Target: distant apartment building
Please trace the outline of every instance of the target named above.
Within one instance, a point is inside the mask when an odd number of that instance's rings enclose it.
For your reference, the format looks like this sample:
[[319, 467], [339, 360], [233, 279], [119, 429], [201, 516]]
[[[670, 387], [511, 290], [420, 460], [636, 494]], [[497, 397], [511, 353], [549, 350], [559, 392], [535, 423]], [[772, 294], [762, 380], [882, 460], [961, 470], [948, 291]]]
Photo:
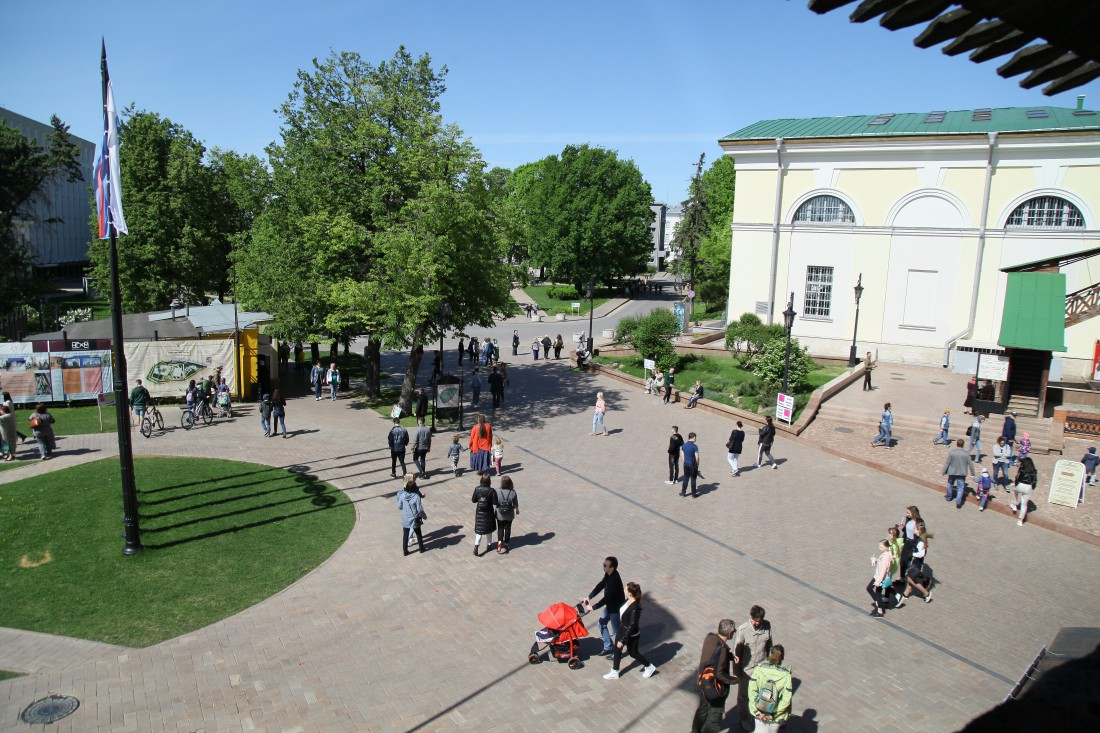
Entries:
[[650, 226], [650, 231], [652, 243], [652, 251], [650, 265], [658, 272], [662, 270], [667, 250], [665, 248], [665, 228], [667, 205], [660, 203], [653, 203], [650, 207], [655, 216]]
[[665, 217], [665, 227], [663, 248], [665, 255], [664, 265], [660, 269], [664, 269], [676, 258], [677, 254], [673, 249], [672, 242], [678, 225], [683, 217], [682, 207], [678, 205], [666, 208]]
[[[88, 253], [91, 237], [89, 226], [91, 211], [91, 186], [95, 154], [95, 143], [72, 136], [79, 149], [78, 160], [85, 181], [69, 182], [62, 178], [56, 178], [50, 181], [30, 208], [31, 217], [16, 220], [17, 236], [30, 251], [36, 267], [79, 275], [88, 260]], [[49, 124], [33, 120], [0, 107], [0, 120], [45, 148], [52, 128]]]

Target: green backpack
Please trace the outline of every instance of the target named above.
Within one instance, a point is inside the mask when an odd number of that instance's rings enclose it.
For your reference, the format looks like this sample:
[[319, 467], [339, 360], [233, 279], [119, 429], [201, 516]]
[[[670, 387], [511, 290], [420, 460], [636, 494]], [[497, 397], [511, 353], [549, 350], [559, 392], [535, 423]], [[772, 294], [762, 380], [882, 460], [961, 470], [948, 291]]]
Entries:
[[770, 717], [774, 715], [778, 707], [780, 692], [775, 679], [766, 679], [759, 684], [754, 701], [754, 708], [760, 713]]

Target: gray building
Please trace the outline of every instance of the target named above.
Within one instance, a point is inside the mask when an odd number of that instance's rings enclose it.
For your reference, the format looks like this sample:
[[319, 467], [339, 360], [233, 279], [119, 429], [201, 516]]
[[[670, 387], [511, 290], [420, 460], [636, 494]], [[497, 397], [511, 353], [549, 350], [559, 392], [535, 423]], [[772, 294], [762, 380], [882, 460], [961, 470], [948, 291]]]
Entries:
[[[16, 235], [31, 252], [36, 266], [56, 270], [61, 274], [80, 275], [88, 259], [88, 252], [91, 238], [90, 219], [92, 212], [91, 196], [95, 150], [95, 143], [69, 135], [79, 148], [78, 160], [85, 180], [70, 183], [63, 178], [56, 178], [47, 183], [43, 192], [30, 207], [31, 218], [15, 220]], [[49, 124], [36, 121], [0, 107], [0, 120], [45, 148], [52, 128]]]
[[677, 252], [673, 250], [672, 243], [678, 225], [683, 217], [682, 207], [679, 205], [667, 207], [665, 214], [664, 237], [663, 247], [666, 267], [676, 258]]
[[665, 217], [667, 206], [661, 203], [653, 203], [650, 207], [655, 216], [649, 228], [653, 245], [650, 265], [658, 272], [663, 271], [666, 254], [665, 233]]

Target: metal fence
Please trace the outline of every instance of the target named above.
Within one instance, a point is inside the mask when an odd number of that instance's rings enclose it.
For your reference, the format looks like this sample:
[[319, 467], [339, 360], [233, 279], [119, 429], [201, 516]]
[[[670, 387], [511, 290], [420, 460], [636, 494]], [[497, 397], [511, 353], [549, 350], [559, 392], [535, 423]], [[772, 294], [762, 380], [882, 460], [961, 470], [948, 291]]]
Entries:
[[1069, 413], [1065, 419], [1064, 433], [1092, 436], [1100, 436], [1100, 415], [1093, 415], [1089, 416], [1082, 414], [1077, 414]]

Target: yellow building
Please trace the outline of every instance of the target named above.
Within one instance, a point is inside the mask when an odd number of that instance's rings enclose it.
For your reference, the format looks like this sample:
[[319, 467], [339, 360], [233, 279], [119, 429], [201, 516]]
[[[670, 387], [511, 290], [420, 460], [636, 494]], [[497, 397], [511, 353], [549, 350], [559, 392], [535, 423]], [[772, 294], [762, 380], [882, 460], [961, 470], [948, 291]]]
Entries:
[[[849, 356], [853, 342], [860, 357], [868, 350], [884, 361], [936, 364], [972, 374], [977, 367], [1007, 386], [1005, 396], [1041, 405], [1048, 381], [1093, 379], [1100, 328], [1097, 305], [1100, 279], [1100, 116], [1093, 110], [1040, 107], [761, 121], [719, 140], [736, 164], [737, 185], [733, 216], [729, 319], [749, 311], [778, 324], [791, 296], [797, 315], [792, 333], [816, 355]], [[863, 286], [856, 327], [854, 286]]]

